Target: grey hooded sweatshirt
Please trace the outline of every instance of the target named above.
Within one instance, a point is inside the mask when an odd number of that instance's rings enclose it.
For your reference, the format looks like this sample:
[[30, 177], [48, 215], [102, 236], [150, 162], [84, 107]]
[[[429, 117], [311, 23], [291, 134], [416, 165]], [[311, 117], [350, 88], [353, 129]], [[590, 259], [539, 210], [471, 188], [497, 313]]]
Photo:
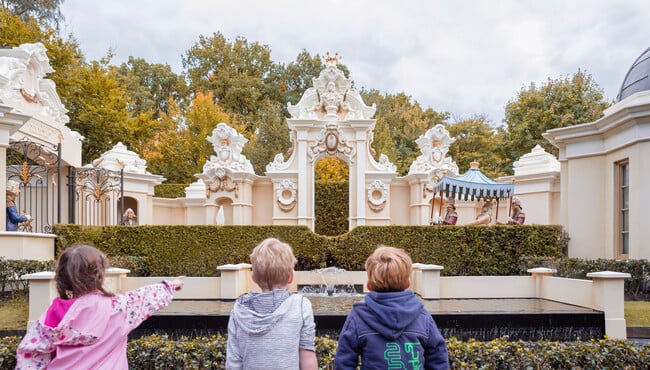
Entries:
[[256, 293], [249, 293], [237, 299], [230, 316], [228, 326], [226, 369], [299, 369], [299, 349], [305, 349], [315, 351], [315, 327], [311, 302], [301, 294], [294, 294], [282, 289], [270, 292]]

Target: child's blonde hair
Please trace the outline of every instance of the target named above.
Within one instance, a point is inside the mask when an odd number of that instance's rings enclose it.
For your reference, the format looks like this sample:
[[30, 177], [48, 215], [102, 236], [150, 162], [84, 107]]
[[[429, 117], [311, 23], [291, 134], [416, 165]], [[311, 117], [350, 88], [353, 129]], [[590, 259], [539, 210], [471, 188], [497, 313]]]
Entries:
[[98, 291], [107, 296], [112, 296], [113, 294], [106, 291], [103, 287], [105, 271], [109, 266], [108, 261], [104, 253], [89, 245], [77, 245], [65, 249], [58, 259], [55, 275], [56, 287], [60, 297], [66, 299], [76, 298], [91, 292]]
[[365, 268], [367, 272], [369, 289], [378, 292], [393, 292], [402, 291], [408, 289], [410, 285], [410, 278], [412, 267], [412, 261], [409, 255], [402, 249], [381, 245], [368, 257], [365, 263]]
[[252, 267], [252, 276], [256, 283], [264, 290], [271, 290], [277, 288], [284, 288], [287, 284], [297, 261], [294, 256], [291, 246], [275, 238], [267, 238], [254, 248], [250, 256]]

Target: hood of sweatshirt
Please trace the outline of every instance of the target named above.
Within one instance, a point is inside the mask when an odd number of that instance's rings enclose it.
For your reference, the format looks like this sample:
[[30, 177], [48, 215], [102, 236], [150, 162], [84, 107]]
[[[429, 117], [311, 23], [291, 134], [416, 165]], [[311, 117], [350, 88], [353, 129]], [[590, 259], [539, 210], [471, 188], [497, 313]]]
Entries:
[[284, 316], [291, 307], [293, 301], [301, 297], [291, 293], [286, 290], [279, 289], [270, 292], [256, 293], [249, 293], [239, 298], [236, 302], [233, 308], [233, 316], [240, 328], [252, 336], [259, 335], [263, 335], [271, 329], [274, 324]]
[[357, 303], [355, 308], [359, 309], [360, 317], [369, 327], [378, 332], [384, 337], [390, 340], [394, 340], [399, 337], [410, 324], [421, 314], [423, 306], [421, 302], [410, 289], [399, 292], [371, 292], [367, 294], [363, 302]]

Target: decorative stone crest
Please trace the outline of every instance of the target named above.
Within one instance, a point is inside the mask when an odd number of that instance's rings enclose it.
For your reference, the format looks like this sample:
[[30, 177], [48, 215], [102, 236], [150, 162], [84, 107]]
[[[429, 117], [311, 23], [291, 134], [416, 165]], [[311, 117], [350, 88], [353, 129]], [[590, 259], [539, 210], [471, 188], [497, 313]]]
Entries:
[[374, 180], [369, 186], [367, 192], [368, 204], [371, 210], [375, 212], [379, 212], [385, 208], [387, 200], [388, 190], [385, 184], [380, 180]]
[[328, 156], [333, 156], [342, 155], [346, 157], [351, 164], [353, 162], [354, 148], [348, 144], [341, 131], [336, 124], [332, 122], [328, 122], [326, 126], [319, 134], [316, 138], [316, 143], [310, 147], [308, 153], [312, 161], [316, 160], [323, 152]]
[[286, 212], [292, 210], [295, 206], [297, 202], [297, 188], [293, 181], [289, 179], [283, 179], [279, 184], [276, 190], [276, 195], [277, 203], [280, 209]]
[[233, 173], [249, 173], [254, 174], [253, 166], [247, 158], [241, 154], [244, 145], [248, 140], [225, 123], [219, 123], [210, 136], [205, 139], [213, 144], [214, 151], [218, 155], [211, 155], [210, 159], [204, 164], [202, 173], [195, 176], [201, 179], [205, 183], [207, 196], [209, 198], [211, 192], [223, 191], [234, 192], [236, 197], [238, 197], [238, 184], [233, 181]]
[[375, 104], [371, 107], [366, 106], [357, 90], [352, 87], [352, 82], [344, 76], [343, 72], [336, 65], [341, 58], [337, 52], [333, 57], [328, 52], [325, 58], [326, 68], [322, 70], [318, 78], [313, 79], [313, 87], [306, 90], [297, 105], [288, 104], [288, 110], [294, 119], [340, 120], [361, 119], [370, 119], [376, 111]]
[[457, 166], [450, 157], [446, 157], [450, 145], [456, 140], [450, 137], [449, 133], [442, 124], [438, 124], [429, 130], [423, 135], [418, 138], [416, 142], [420, 148], [422, 154], [412, 163], [409, 170], [409, 174], [414, 173], [428, 173], [434, 170], [434, 175], [441, 179], [445, 174], [457, 176], [459, 171]]

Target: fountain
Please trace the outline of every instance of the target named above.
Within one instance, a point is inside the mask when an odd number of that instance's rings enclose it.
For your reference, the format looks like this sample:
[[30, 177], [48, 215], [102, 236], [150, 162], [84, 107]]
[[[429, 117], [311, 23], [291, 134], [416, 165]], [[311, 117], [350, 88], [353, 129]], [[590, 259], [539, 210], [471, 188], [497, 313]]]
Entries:
[[[444, 337], [449, 338], [487, 340], [503, 337], [513, 340], [536, 340], [543, 339], [564, 341], [598, 339], [603, 338], [606, 333], [611, 337], [618, 335], [612, 322], [617, 322], [621, 319], [608, 318], [607, 313], [579, 300], [591, 297], [594, 293], [588, 286], [593, 283], [595, 291], [601, 289], [596, 287], [609, 279], [620, 279], [622, 289], [622, 276], [594, 276], [592, 281], [551, 277], [552, 269], [530, 269], [531, 276], [508, 276], [439, 277], [439, 266], [415, 264], [412, 279], [412, 288], [419, 296], [425, 307], [432, 314]], [[333, 267], [312, 271], [296, 271], [293, 286], [289, 289], [305, 294], [312, 303], [318, 335], [327, 334], [337, 336], [353, 304], [364, 298], [362, 289], [365, 285], [365, 271], [347, 271]], [[175, 299], [172, 304], [147, 320], [134, 332], [134, 336], [163, 332], [181, 335], [203, 334], [226, 331], [229, 313], [238, 294], [233, 294], [231, 299]], [[233, 285], [221, 280], [222, 287]]]
[[346, 271], [345, 269], [334, 267], [327, 267], [313, 271], [320, 276], [322, 281], [320, 284], [305, 284], [297, 286], [298, 292], [309, 297], [324, 296], [359, 296], [363, 294], [363, 286], [356, 284], [357, 285], [345, 282], [343, 278]]
[[[611, 339], [626, 339], [626, 332], [623, 305], [623, 283], [629, 274], [608, 271], [589, 273], [586, 280], [553, 277], [554, 270], [543, 268], [529, 269], [530, 276], [468, 276], [440, 277], [441, 266], [414, 263], [410, 288], [417, 294], [436, 321], [444, 336], [465, 339], [489, 340], [505, 336], [512, 340], [535, 340], [540, 339], [565, 340], [583, 340], [603, 338], [605, 334]], [[142, 324], [132, 335], [137, 336], [162, 332], [174, 335], [203, 335], [226, 331], [229, 315], [236, 298], [245, 293], [260, 289], [251, 281], [251, 264], [219, 265], [220, 277], [187, 277], [185, 289], [176, 293], [174, 301]], [[338, 334], [352, 305], [365, 297], [360, 290], [366, 286], [366, 271], [345, 271], [334, 267], [317, 271], [296, 271], [289, 291], [298, 292], [300, 287], [318, 288], [321, 292], [307, 295], [313, 305], [317, 331], [320, 334]], [[46, 309], [56, 292], [53, 272], [41, 272], [22, 277], [30, 280], [30, 324]], [[111, 291], [127, 291], [148, 284], [160, 281], [162, 277], [127, 277], [128, 269], [108, 269], [104, 285]], [[340, 293], [336, 293], [340, 287], [344, 287]]]

